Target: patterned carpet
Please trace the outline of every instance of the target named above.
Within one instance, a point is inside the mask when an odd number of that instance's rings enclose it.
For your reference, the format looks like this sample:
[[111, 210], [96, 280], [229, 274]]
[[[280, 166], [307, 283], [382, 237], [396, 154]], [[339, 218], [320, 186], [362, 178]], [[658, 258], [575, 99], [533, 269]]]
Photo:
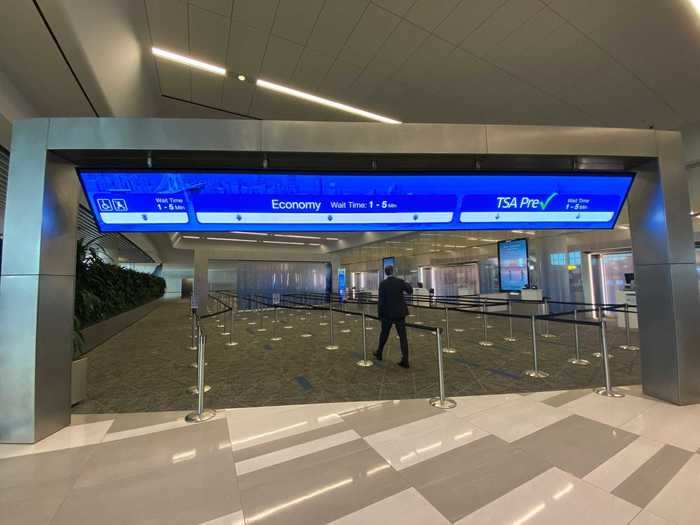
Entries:
[[[238, 345], [229, 348], [214, 319], [205, 320], [205, 328], [208, 335], [206, 381], [212, 388], [206, 397], [206, 404], [215, 408], [387, 399], [425, 398], [438, 395], [435, 335], [425, 331], [409, 329], [411, 369], [406, 371], [395, 364], [400, 357], [397, 339], [392, 335], [386, 349], [384, 362], [365, 369], [356, 365], [362, 354], [360, 317], [341, 314], [334, 315], [335, 339], [340, 348], [334, 351], [325, 350], [328, 340], [327, 312], [294, 312], [279, 310], [279, 323], [272, 323], [273, 313], [240, 312], [235, 318], [233, 336]], [[151, 313], [89, 354], [88, 399], [74, 407], [74, 413], [113, 413], [191, 409], [196, 399], [185, 390], [196, 381], [196, 369], [191, 367], [196, 353], [189, 349], [191, 328], [187, 302], [168, 300]], [[457, 396], [597, 387], [603, 384], [601, 360], [590, 355], [601, 348], [596, 327], [581, 327], [580, 334], [583, 357], [592, 363], [588, 367], [574, 366], [566, 361], [574, 355], [572, 325], [552, 322], [549, 330], [558, 337], [550, 339], [538, 338], [539, 367], [550, 374], [546, 379], [533, 379], [522, 373], [533, 366], [528, 320], [516, 320], [513, 327], [517, 342], [507, 343], [502, 339], [507, 332], [507, 319], [489, 317], [489, 338], [495, 346], [483, 347], [477, 344], [483, 337], [483, 322], [471, 313], [450, 313], [451, 344], [458, 352], [445, 355], [446, 395]], [[624, 340], [624, 332], [608, 322], [608, 345], [615, 357], [610, 361], [613, 385], [640, 384], [639, 353], [616, 349]], [[422, 310], [411, 321], [419, 320], [427, 325], [443, 325], [443, 310]], [[376, 322], [368, 320], [367, 342], [368, 354], [374, 350], [379, 332]], [[270, 341], [274, 335], [282, 336], [282, 341]]]

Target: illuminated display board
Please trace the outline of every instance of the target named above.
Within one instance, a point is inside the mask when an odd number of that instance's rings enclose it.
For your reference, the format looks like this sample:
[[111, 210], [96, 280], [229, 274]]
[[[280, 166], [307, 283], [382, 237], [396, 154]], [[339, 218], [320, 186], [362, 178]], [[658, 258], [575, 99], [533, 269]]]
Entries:
[[502, 241], [498, 243], [499, 275], [500, 287], [502, 291], [520, 291], [529, 285], [528, 252], [527, 239], [514, 239], [516, 240]]
[[385, 270], [388, 266], [394, 267], [394, 274], [396, 274], [395, 261], [395, 257], [392, 256], [383, 258], [382, 263], [382, 274], [379, 278], [383, 279], [386, 277]]
[[158, 171], [128, 172], [82, 170], [79, 176], [101, 231], [173, 232], [218, 231], [370, 231], [544, 229], [608, 229], [614, 226], [633, 179], [632, 173], [587, 173], [381, 172], [330, 172], [250, 171], [226, 172]]

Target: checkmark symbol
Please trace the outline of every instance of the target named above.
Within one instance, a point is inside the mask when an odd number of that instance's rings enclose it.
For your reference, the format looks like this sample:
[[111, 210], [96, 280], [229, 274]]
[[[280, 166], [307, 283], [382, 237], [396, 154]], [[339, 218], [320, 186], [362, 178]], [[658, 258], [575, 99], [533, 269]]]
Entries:
[[543, 202], [540, 203], [542, 210], [545, 210], [550, 203], [558, 194], [557, 192], [554, 192]]

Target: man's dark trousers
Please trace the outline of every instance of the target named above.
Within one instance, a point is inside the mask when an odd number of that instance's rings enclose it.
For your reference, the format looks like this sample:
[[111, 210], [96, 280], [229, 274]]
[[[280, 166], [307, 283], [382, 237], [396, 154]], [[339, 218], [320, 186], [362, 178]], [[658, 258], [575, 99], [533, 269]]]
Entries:
[[381, 356], [385, 345], [390, 333], [392, 325], [394, 325], [399, 336], [402, 356], [402, 362], [407, 363], [409, 362], [408, 353], [408, 345], [406, 329], [405, 318], [393, 319], [381, 318], [381, 330], [377, 353]]

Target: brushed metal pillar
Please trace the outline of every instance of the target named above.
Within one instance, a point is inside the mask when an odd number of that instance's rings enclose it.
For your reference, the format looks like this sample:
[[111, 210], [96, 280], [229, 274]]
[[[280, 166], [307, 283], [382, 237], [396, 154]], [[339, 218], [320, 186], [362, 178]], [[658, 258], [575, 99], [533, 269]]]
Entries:
[[208, 253], [201, 250], [194, 250], [194, 289], [193, 293], [195, 298], [195, 303], [202, 314], [206, 313], [205, 309], [207, 305], [209, 289], [208, 276]]
[[0, 280], [0, 384], [0, 443], [33, 443], [55, 432], [70, 423], [70, 386], [74, 300], [77, 211], [79, 184], [73, 167], [47, 152], [49, 119], [34, 119], [15, 124], [13, 131], [5, 218], [3, 259]]
[[695, 250], [688, 192], [688, 181], [684, 163], [681, 135], [676, 132], [657, 131], [656, 135], [658, 156], [656, 161], [646, 164], [638, 173], [629, 196], [630, 222], [636, 281], [641, 350], [642, 382], [644, 393], [678, 404], [700, 403], [700, 301], [695, 261]]

